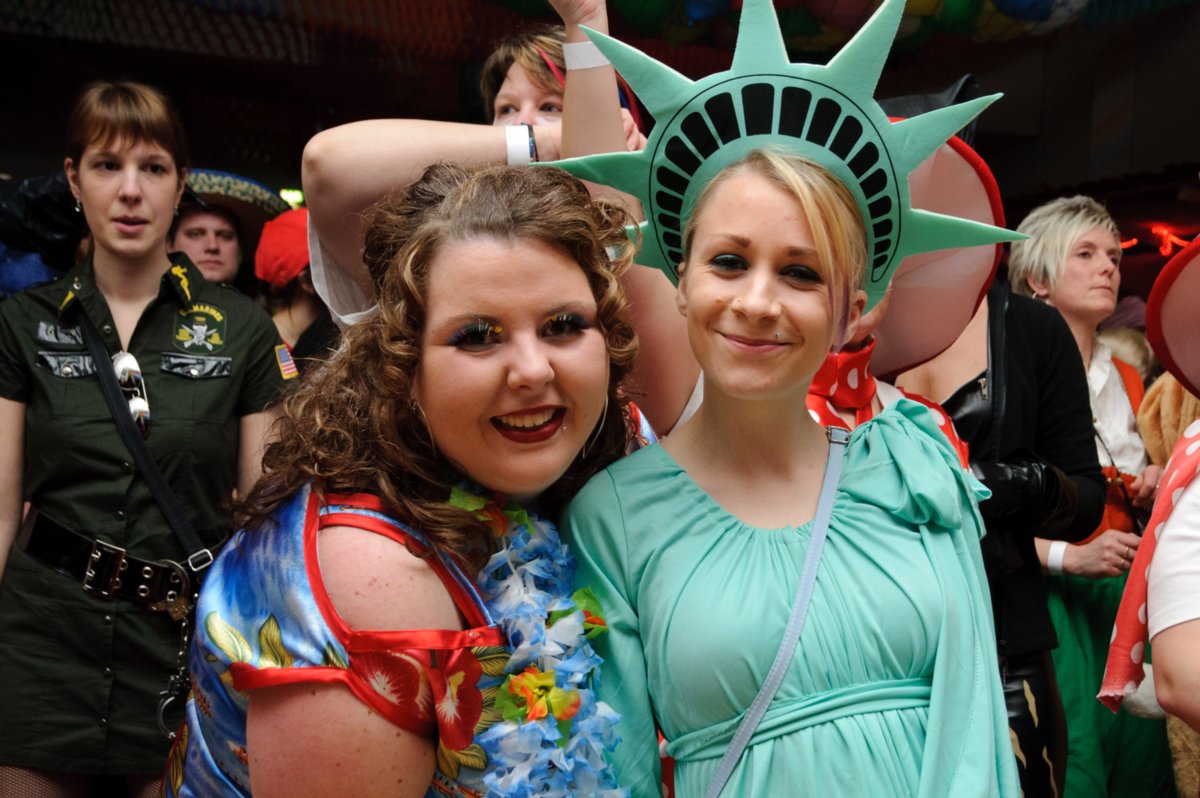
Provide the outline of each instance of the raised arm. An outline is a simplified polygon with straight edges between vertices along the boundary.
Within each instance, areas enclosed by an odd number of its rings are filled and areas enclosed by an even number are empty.
[[[692,354],[683,320],[676,308],[674,288],[661,272],[637,265],[628,271],[623,281],[640,344],[639,356],[626,386],[656,431],[664,435],[674,427],[697,382],[700,369]],[[615,70],[609,65],[584,69],[567,70],[562,133],[562,156],[566,157],[638,149],[646,145],[627,113],[619,105]],[[564,22],[567,44],[588,41],[582,26],[603,33],[609,32],[605,0],[550,0]],[[594,195],[623,203],[640,220],[641,209],[633,199],[606,186],[588,184]]]
[[[315,135],[305,147],[302,163],[302,180],[310,214],[310,223],[319,235],[322,245],[340,268],[370,295],[374,293],[361,257],[363,212],[393,189],[411,184],[434,162],[451,161],[467,165],[502,164],[507,160],[506,129],[501,126],[406,119],[360,121],[332,128]],[[559,158],[559,125],[551,124],[532,126],[540,160],[551,160]]]
[[[566,158],[597,153],[623,151],[642,148],[630,145],[645,144],[627,129],[619,102],[615,71],[611,65],[582,69],[567,69],[564,95],[562,157]],[[586,27],[601,33],[608,33],[607,9],[604,0],[550,0],[563,21],[568,45],[590,41],[581,27]],[[601,195],[617,196],[616,192],[606,187],[592,185],[593,190]]]

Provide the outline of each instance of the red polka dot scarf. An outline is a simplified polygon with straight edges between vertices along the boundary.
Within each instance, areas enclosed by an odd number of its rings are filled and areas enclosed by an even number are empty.
[[[872,418],[872,401],[876,393],[876,382],[869,369],[869,362],[876,345],[873,339],[869,344],[855,351],[843,351],[829,354],[813,379],[807,399],[808,408],[822,425],[829,426],[847,427],[846,423],[837,415],[837,409],[854,413],[856,426]]]
[[[1187,428],[1177,444],[1167,465],[1147,527],[1132,564],[1116,618],[1100,692],[1098,699],[1116,713],[1123,696],[1136,689],[1144,677],[1143,665],[1147,631],[1147,572],[1152,561],[1160,530],[1200,467],[1200,421],[1195,421]]]

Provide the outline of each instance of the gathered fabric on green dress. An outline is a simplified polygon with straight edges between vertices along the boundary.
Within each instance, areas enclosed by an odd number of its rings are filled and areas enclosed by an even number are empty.
[[[990,606],[978,547],[983,528],[975,503],[988,492],[962,468],[930,410],[905,398],[858,428],[851,435],[805,628],[782,684],[724,791],[727,796],[1015,796],[1017,785],[998,673]],[[595,642],[604,662],[598,694],[621,714],[621,741],[613,757],[619,783],[636,797],[659,795],[658,727],[676,760],[675,785],[677,798],[700,796],[772,663],[789,615],[812,525],[763,530],[743,523],[712,500],[660,446],[651,446],[619,461],[592,479],[568,508],[563,526],[579,562],[576,584],[593,588],[605,611],[609,630]]]

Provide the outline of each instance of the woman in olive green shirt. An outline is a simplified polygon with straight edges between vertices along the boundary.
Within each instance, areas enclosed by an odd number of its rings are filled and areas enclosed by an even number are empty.
[[[187,160],[182,126],[166,98],[153,89],[133,83],[101,83],[87,88],[71,116],[65,170],[93,239],[91,255],[59,281],[24,292],[0,305],[0,653],[0,795],[42,796],[89,795],[97,775],[126,776],[131,795],[153,795],[168,745],[156,722],[159,695],[178,662],[181,625],[162,610],[173,568],[189,554],[172,531],[124,443],[103,396],[97,371],[115,364],[94,362],[82,336],[80,324],[89,320],[107,349],[141,374],[124,379],[122,390],[150,452],[204,544],[215,549],[228,531],[222,502],[255,481],[273,403],[294,370],[267,315],[236,291],[207,283],[185,255],[167,253],[165,238],[184,185]],[[180,722],[180,701],[165,720],[172,728]]]

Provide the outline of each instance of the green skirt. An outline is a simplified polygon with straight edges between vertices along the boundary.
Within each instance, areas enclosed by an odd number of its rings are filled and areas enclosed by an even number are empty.
[[[125,600],[107,601],[85,594],[77,582],[16,549],[10,552],[0,597],[0,765],[89,774],[160,774],[170,745],[157,726],[158,697],[177,665],[181,628],[166,615]],[[182,722],[183,702],[175,702],[166,723],[173,729]]]
[[[1144,719],[1128,714],[1123,708],[1115,715],[1097,700],[1115,618],[1126,576],[1095,580],[1069,575],[1047,576],[1048,605],[1060,644],[1052,656],[1067,718],[1068,748],[1064,798],[1173,798],[1175,794],[1173,770],[1164,721]]]

